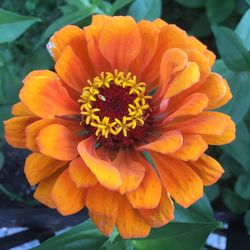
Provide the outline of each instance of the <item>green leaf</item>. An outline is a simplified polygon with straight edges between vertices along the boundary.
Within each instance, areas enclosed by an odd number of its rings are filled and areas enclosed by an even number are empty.
[[[225,27],[221,27],[213,26],[212,29],[215,36],[216,40],[217,47],[222,58],[226,65],[233,71],[239,72],[242,71],[246,71],[250,69],[250,55],[246,48],[244,46],[242,41],[234,31],[230,29]]]
[[[209,19],[211,24],[217,24],[224,20],[233,12],[235,5],[235,0],[207,0],[206,3],[206,9],[207,15]]]
[[[2,152],[0,150],[0,170],[1,170],[4,164],[4,156]]]
[[[243,199],[239,196],[233,191],[229,188],[225,188],[222,192],[222,199],[225,204],[232,212],[237,213],[241,213],[245,212],[248,208],[249,203],[247,200]]]
[[[242,40],[244,45],[249,52],[250,48],[250,15],[250,9],[248,9],[248,10],[241,19],[235,30],[235,31],[241,39]]]
[[[202,223],[171,223],[167,225],[160,229],[153,229],[150,234],[148,238],[142,239],[134,240],[134,250],[147,250],[162,249],[181,250],[179,249],[186,250],[192,250],[197,249],[197,250],[201,248],[205,242],[210,232],[214,230],[221,223],[215,222],[206,222]]]
[[[230,177],[232,173],[234,176],[238,176],[246,172],[246,169],[237,161],[229,155],[225,153],[223,153],[220,158],[219,160],[225,171],[225,174],[224,172],[223,176],[228,173]]]
[[[10,12],[0,8],[0,43],[12,42],[13,41],[23,34],[31,25],[37,22],[41,21],[42,20],[36,17],[18,15],[18,14]]]
[[[248,234],[250,234],[250,210],[248,210],[245,215],[244,217],[244,221],[246,228],[247,226]]]
[[[246,123],[242,122],[237,125],[236,134],[236,140],[233,142],[229,144],[222,147],[225,152],[230,156],[241,164],[244,168],[246,172],[250,172],[250,156],[249,158],[250,152],[250,137],[248,129],[245,124]]]
[[[0,108],[0,115],[1,113],[0,120],[0,138],[3,139],[4,137],[4,130],[3,121],[4,121],[10,118],[11,116],[11,106],[9,105],[1,105]]]
[[[204,6],[206,1],[207,0],[187,0],[189,1],[185,0],[174,0],[178,3],[186,7],[191,8],[199,8]]]
[[[249,83],[250,79],[249,72],[234,72],[228,69],[225,65],[222,60],[217,60],[214,67],[213,68],[214,71],[220,74],[226,79],[229,84],[233,97],[228,104],[227,104],[218,110],[220,111],[229,114],[236,123],[240,122],[247,113],[249,109],[250,105],[250,85]]]
[[[161,16],[161,12],[162,4],[161,0],[135,0],[130,6],[128,13],[129,15],[134,17],[136,21],[139,21],[143,19],[146,19],[151,21]]]
[[[250,0],[245,0],[249,5],[250,5]]]
[[[184,208],[178,205],[175,205],[175,218],[174,222],[184,222],[188,223],[197,222],[209,222],[214,221],[213,211],[209,202],[207,198],[205,196],[199,200],[194,204],[187,209]]]
[[[205,191],[206,195],[211,203],[212,200],[213,201],[219,197],[220,193],[220,186],[216,184],[214,184],[214,185],[206,187],[205,186]]]
[[[33,249],[40,250],[46,250],[50,249],[57,250],[71,250],[94,249],[99,249],[104,243],[107,239],[95,226],[92,222],[91,220],[87,220],[87,221],[74,227],[70,230],[56,237],[54,237],[44,242],[38,247],[37,247]]]
[[[243,175],[239,176],[237,180],[235,185],[235,189],[236,193],[244,199],[249,200],[250,200],[250,175]]]
[[[112,5],[110,15],[114,15],[117,11],[121,9],[132,2],[134,0],[116,0]]]
[[[63,16],[59,18],[50,25],[45,31],[42,35],[40,41],[37,45],[36,48],[40,46],[44,43],[44,41],[50,37],[54,32],[65,26],[69,24],[74,24],[92,15],[92,14],[99,13],[100,9],[95,5],[91,5],[88,1],[83,1],[76,0],[72,1],[68,1],[69,4],[70,2],[72,7],[73,6],[75,10],[73,12]]]
[[[195,36],[200,37],[204,37],[210,35],[211,33],[210,23],[209,22],[206,14],[204,13],[202,13],[198,18],[191,29],[190,33]]]

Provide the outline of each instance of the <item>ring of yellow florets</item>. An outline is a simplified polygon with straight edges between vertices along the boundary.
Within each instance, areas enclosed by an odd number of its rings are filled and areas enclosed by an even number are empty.
[[[81,95],[78,101],[80,104],[80,109],[82,117],[82,123],[95,129],[95,134],[99,139],[100,135],[107,139],[111,135],[122,135],[127,138],[128,134],[128,131],[134,130],[139,126],[143,126],[149,114],[149,108],[148,100],[152,98],[151,96],[145,95],[146,89],[146,84],[142,82],[137,82],[136,76],[135,76],[130,73],[119,72],[118,70],[115,70],[114,74],[109,72],[102,72],[100,76],[96,77],[92,80],[87,80],[88,86],[84,87]],[[118,104],[119,107],[120,100],[115,103],[105,103],[111,98],[108,94],[119,95],[119,89],[129,96],[126,98],[132,101],[126,105],[126,114],[121,117],[111,117],[108,115],[103,115],[105,108],[100,108],[100,102],[106,107],[115,109]],[[124,98],[123,94],[120,98]],[[106,95],[102,94],[104,91]],[[96,104],[99,103],[99,106]]]

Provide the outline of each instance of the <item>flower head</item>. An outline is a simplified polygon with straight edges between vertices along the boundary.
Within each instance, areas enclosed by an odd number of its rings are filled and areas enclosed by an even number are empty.
[[[231,142],[235,136],[235,126],[229,116],[212,110],[226,104],[232,97],[227,82],[219,75],[210,71],[216,57],[203,44],[174,25],[168,24],[161,20],[136,22],[130,17],[110,17],[99,15],[93,17],[92,24],[82,29],[69,25],[56,32],[51,38],[47,47],[55,62],[55,72],[44,70],[33,71],[26,77],[19,96],[21,101],[13,106],[12,112],[14,117],[5,122],[6,139],[12,146],[30,149],[33,153],[26,159],[25,172],[30,185],[38,185],[34,195],[37,200],[65,215],[76,213],[86,206],[93,221],[105,235],[110,235],[115,224],[122,238],[145,237],[149,234],[151,227],[163,226],[173,219],[174,206],[172,200],[184,207],[189,206],[203,196],[203,186],[215,183],[223,173],[223,169],[216,160],[205,154],[208,145],[219,145]],[[145,159],[145,153],[149,153],[154,163],[154,167]]]

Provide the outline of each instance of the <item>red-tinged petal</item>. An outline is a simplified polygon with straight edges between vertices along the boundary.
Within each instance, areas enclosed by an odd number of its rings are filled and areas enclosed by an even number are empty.
[[[139,147],[138,150],[146,150],[158,152],[163,154],[167,154],[172,153],[179,149],[181,147],[182,143],[182,134],[178,131],[168,131],[154,141],[145,145]]]
[[[184,207],[188,207],[199,199],[203,196],[203,183],[199,177],[188,165],[181,161],[158,153],[151,153],[152,158],[155,164],[160,175],[161,180],[166,190],[170,192],[171,197],[173,197],[177,203]]]
[[[95,176],[89,169],[85,164],[81,158],[80,157],[71,161],[69,168],[69,171],[71,178],[75,183],[77,187],[89,187],[95,185],[97,182],[97,180]]]
[[[19,102],[15,104],[12,107],[12,108],[11,112],[13,116],[36,116],[21,102]]]
[[[98,228],[105,236],[109,237],[111,234],[115,225],[116,217],[109,217],[97,214],[95,214],[91,212],[89,212],[89,215],[91,219]]]
[[[153,209],[140,209],[139,211],[141,215],[147,223],[151,225],[153,227],[157,227],[155,228],[161,227],[165,225],[174,219],[174,205],[171,199],[169,194],[163,189],[162,188],[162,192],[160,201],[157,207]]]
[[[172,157],[177,158],[184,161],[195,161],[207,150],[208,146],[207,144],[201,136],[197,134],[184,134],[183,137],[183,143],[181,147],[175,152],[172,154],[169,155]]]
[[[84,206],[87,193],[87,189],[81,188],[77,188],[75,184],[71,179],[68,169],[67,169],[62,173],[60,174],[55,183],[52,190],[51,195],[54,202],[58,211],[63,215],[70,215],[75,213],[81,210]]]
[[[202,135],[203,139],[210,145],[222,145],[227,144],[235,140],[236,134],[235,136],[236,131],[235,124],[233,121],[228,119],[229,120],[225,121],[225,129],[221,135]]]
[[[78,144],[80,140],[80,138],[76,137],[70,130],[63,126],[58,124],[52,124],[42,129],[39,133],[36,140],[37,142],[38,148],[41,153],[56,159],[60,160],[69,161],[77,157],[78,156],[77,147]]]
[[[56,208],[56,206],[51,196],[52,190],[56,181],[58,177],[61,173],[60,169],[59,171],[54,174],[48,178],[41,181],[40,182],[38,185],[34,194],[34,198],[43,204],[49,207],[50,208]]]
[[[36,121],[39,118],[27,116],[21,116],[19,117],[14,117],[8,120],[4,121],[5,137],[6,141],[11,145],[14,147],[21,148],[26,148],[26,144],[25,129],[28,125]]]
[[[208,186],[213,184],[221,177],[224,172],[223,168],[221,166],[216,160],[209,156],[204,154],[196,161],[188,163],[192,170],[196,172],[199,176],[203,182],[204,185]]]
[[[179,72],[169,84],[168,88],[165,94],[165,97],[169,98],[174,96],[180,93],[186,89],[190,87],[194,84],[198,82],[200,78],[200,73],[199,68],[197,64],[193,62],[189,62],[186,67],[183,71]]]
[[[161,195],[161,183],[159,178],[156,172],[153,168],[144,158],[140,156],[138,159],[144,167],[145,169],[145,175],[139,187],[135,190],[126,194],[127,197],[133,208],[142,209],[142,208],[147,209],[151,209],[157,207],[160,201]]]
[[[130,157],[130,153],[125,151],[121,149],[118,153],[115,159],[112,163],[118,170],[120,174],[122,181],[122,183],[118,190],[122,194],[129,192],[138,188],[138,187],[142,181],[145,173],[145,169],[143,165],[139,162],[134,160]]]
[[[229,116],[222,113],[216,112],[202,112],[202,113],[198,115],[195,117],[188,119],[187,120],[169,124],[167,127],[173,129],[179,130],[184,133],[196,134],[209,135],[217,135],[219,136],[223,134],[228,125],[232,123],[231,119]]]
[[[53,118],[57,115],[78,114],[79,112],[79,105],[72,100],[69,95],[66,89],[62,85],[62,84],[55,73],[53,73],[53,76],[47,76],[47,73],[40,72],[40,74],[33,77],[28,76],[23,87],[20,92],[19,96],[23,103],[35,114],[43,118],[49,119]]]
[[[117,218],[116,223],[117,228],[119,232],[119,233],[123,239],[136,238],[143,238],[147,237],[150,232],[151,226],[147,223],[145,221],[141,216],[137,210],[133,209],[129,202],[125,197],[121,201]]]
[[[105,188],[99,184],[95,185],[95,186],[90,188],[87,197],[86,201],[86,205],[89,211],[93,214],[106,216],[110,218],[112,217],[116,217],[117,215],[120,202],[122,196],[117,192],[115,191],[111,191]]]
[[[126,72],[128,69],[129,64],[133,61],[138,54],[141,48],[141,43],[140,34],[134,19],[128,16],[124,17],[125,16],[116,16],[104,23],[103,28],[101,31],[99,41],[99,47],[102,54],[110,63],[113,69],[117,69],[121,71]]]
[[[141,20],[137,25],[138,29],[140,33],[141,41],[141,48],[139,53],[137,56],[130,65],[130,71],[134,74],[140,79],[143,74],[143,72],[150,62],[156,50],[158,39],[159,29],[152,24],[151,22],[145,20]]]
[[[101,159],[102,158],[98,157],[95,151],[95,139],[91,138],[89,138],[79,143],[78,147],[78,151],[83,161],[84,161],[86,165],[96,177],[100,183],[101,184],[105,187],[111,190],[117,190],[122,183],[121,177],[119,172],[109,161]]]
[[[182,101],[179,103],[173,103],[173,105],[170,101],[168,108],[168,112],[172,114],[166,118],[166,121],[168,121],[178,117],[190,115],[197,115],[203,111],[207,106],[208,102],[208,99],[206,95],[199,93],[194,93],[187,97]]]
[[[87,71],[84,65],[80,59],[70,46],[69,46],[64,49],[64,50],[62,54],[55,64],[55,68],[57,72],[59,77],[69,86],[75,90],[81,93],[82,92],[82,88],[87,85],[87,80],[93,78]]]
[[[53,174],[59,169],[65,166],[67,162],[63,161],[60,161],[44,155],[37,153],[31,153],[26,159],[24,170],[27,179],[30,185],[34,185],[43,180],[49,177]]]

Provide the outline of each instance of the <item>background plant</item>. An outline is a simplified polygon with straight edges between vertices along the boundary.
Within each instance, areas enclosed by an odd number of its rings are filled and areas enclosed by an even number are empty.
[[[225,170],[222,180],[213,186],[206,189],[207,196],[216,210],[228,210],[244,216],[246,226],[250,232],[250,113],[250,0],[244,0],[138,0],[64,0],[11,0],[13,1],[3,0],[0,4],[0,117],[0,143],[4,144],[3,120],[10,117],[11,105],[18,101],[18,94],[23,77],[29,72],[35,69],[41,69],[52,68],[52,62],[45,48],[48,39],[55,31],[68,24],[75,24],[81,27],[90,24],[92,14],[121,15],[131,15],[138,21],[142,19],[154,20],[156,18],[161,17],[168,22],[176,24],[198,38],[217,54],[218,58],[213,69],[227,79],[234,97],[221,111],[230,115],[237,124],[237,138],[233,143],[215,149],[211,148],[209,153],[214,155],[222,164]],[[199,249],[203,244],[208,234],[217,227],[218,223],[214,221],[208,201],[204,198],[189,209],[185,210],[178,207],[175,221],[162,229],[153,231],[147,240],[122,241],[116,231],[108,240],[100,234],[90,222],[83,223],[65,234],[47,242],[38,249],[55,249],[65,243],[65,249],[81,249],[85,246],[104,249],[151,249],[155,247],[171,245],[171,250],[180,249],[183,240],[183,249]],[[9,196],[16,195],[0,184],[0,191]],[[4,164],[4,156],[0,150],[0,169]],[[24,202],[18,197],[19,202]]]

